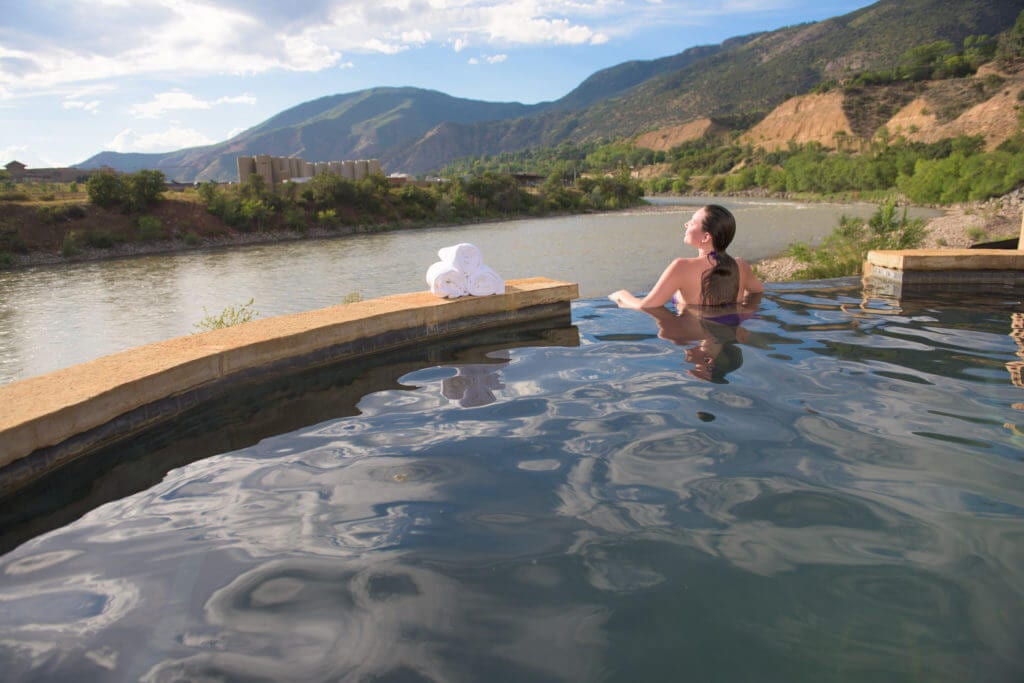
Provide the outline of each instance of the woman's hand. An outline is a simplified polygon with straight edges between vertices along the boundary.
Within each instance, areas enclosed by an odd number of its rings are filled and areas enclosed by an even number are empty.
[[[609,295],[608,296],[609,300],[621,307],[625,298],[625,296],[630,294],[627,290],[621,289],[623,290],[618,290]]]

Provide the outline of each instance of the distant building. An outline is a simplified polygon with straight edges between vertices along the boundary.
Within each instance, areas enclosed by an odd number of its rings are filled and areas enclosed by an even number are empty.
[[[297,157],[276,157],[268,155],[238,156],[237,161],[239,183],[244,183],[253,174],[261,176],[269,187],[289,180],[302,181],[324,173],[335,173],[352,180],[360,180],[370,175],[383,172],[379,159],[320,162],[309,162]]]
[[[108,172],[113,170],[106,167],[99,169],[49,168],[29,169],[26,165],[16,160],[7,163],[4,167],[15,182],[61,182],[66,183],[85,180],[91,175],[100,172]]]
[[[18,180],[23,177],[27,167],[26,165],[16,160],[13,160],[4,166],[5,168],[13,179]]]

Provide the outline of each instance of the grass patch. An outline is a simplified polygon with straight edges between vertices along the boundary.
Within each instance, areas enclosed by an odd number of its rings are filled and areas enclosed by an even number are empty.
[[[159,218],[152,216],[140,216],[137,221],[139,239],[144,242],[148,242],[158,240],[164,237],[164,231],[162,223]]]
[[[257,318],[259,314],[254,308],[254,299],[251,298],[247,303],[238,306],[232,305],[227,306],[218,314],[210,314],[203,306],[204,318],[194,325],[195,333],[220,329],[252,321]]]

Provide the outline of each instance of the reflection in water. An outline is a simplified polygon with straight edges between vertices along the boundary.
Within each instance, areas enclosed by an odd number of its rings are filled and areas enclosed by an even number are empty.
[[[592,299],[575,305],[579,346],[463,347],[437,362],[411,367],[358,399],[359,416],[339,413],[173,469],[145,489],[98,506],[73,523],[28,541],[0,558],[0,664],[11,681],[77,677],[87,680],[479,680],[1020,681],[1024,674],[1024,469],[1017,437],[1004,428],[1021,396],[1004,369],[1018,351],[1005,326],[1020,304],[985,301],[904,302],[877,315],[859,307],[860,290],[832,283],[773,290],[727,342],[743,348],[743,367],[718,384],[679,370],[681,353],[669,326],[688,321],[641,316]],[[445,394],[447,380],[477,376],[494,399],[468,409]]]
[[[724,376],[742,366],[743,356],[740,344],[746,342],[746,332],[742,327],[742,322],[755,316],[761,300],[761,295],[753,295],[739,305],[704,309],[694,306],[684,307],[681,313],[674,314],[666,308],[643,309],[656,320],[659,331],[658,336],[681,346],[687,346],[685,357],[694,367],[687,372],[697,378],[715,383],[728,383]]]
[[[426,680],[434,681],[511,679],[526,680],[594,680],[600,676],[602,640],[601,631],[607,611],[595,605],[522,604],[510,594],[480,591],[471,580],[460,582],[429,568],[412,566],[391,555],[328,562],[310,559],[281,560],[262,563],[213,593],[204,606],[204,624],[182,635],[182,640],[205,645],[198,654],[162,660],[141,678],[145,681],[207,680]],[[233,642],[249,642],[255,646],[240,654],[231,651]]]
[[[456,402],[464,408],[475,407],[491,404],[496,400],[494,390],[505,388],[501,381],[499,371],[492,365],[461,365],[456,367],[457,375],[443,379],[442,392],[445,397]],[[503,363],[508,363],[507,353]]]

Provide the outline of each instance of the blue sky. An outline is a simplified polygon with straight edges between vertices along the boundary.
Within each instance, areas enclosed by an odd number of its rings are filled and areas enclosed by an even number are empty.
[[[625,62],[673,55],[695,45],[716,44],[730,37],[841,15],[873,3],[862,0],[311,0],[295,4],[277,0],[0,0],[0,166],[15,158],[33,168],[76,164],[101,151],[162,152],[223,141],[287,108],[323,96],[378,86],[416,86],[472,99],[533,103],[560,98],[597,70]]]

